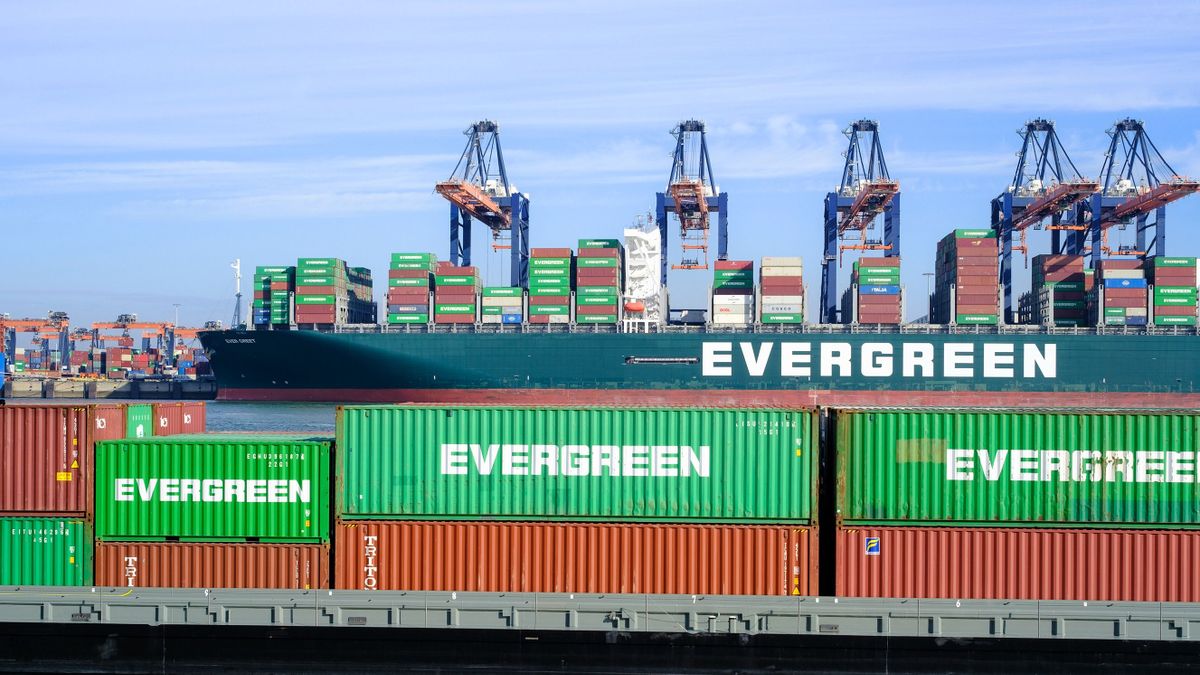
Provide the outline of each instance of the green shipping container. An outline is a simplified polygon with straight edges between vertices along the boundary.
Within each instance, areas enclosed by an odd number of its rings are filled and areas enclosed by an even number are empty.
[[[566,305],[531,305],[529,308],[530,315],[554,315],[569,314],[569,307]]]
[[[296,282],[298,286],[331,286],[336,285],[338,280],[331,276],[303,276],[298,278]]]
[[[1197,306],[1197,299],[1195,296],[1191,297],[1173,296],[1160,297],[1156,296],[1153,303],[1156,306]]]
[[[579,286],[576,292],[577,296],[607,296],[616,297],[621,293],[617,286]]]
[[[472,276],[458,275],[436,275],[435,280],[435,284],[443,286],[476,286],[476,278]]]
[[[577,305],[612,305],[617,304],[618,300],[616,295],[577,295],[576,302]]]
[[[530,519],[767,522],[811,523],[815,517],[817,446],[815,412],[802,410],[746,409],[554,408],[399,406],[344,406],[337,411],[338,514],[345,518]]]
[[[335,304],[336,299],[336,295],[327,295],[323,294],[317,295],[301,295],[295,295],[295,303],[299,305],[330,305]]]
[[[419,262],[427,265],[431,265],[437,262],[437,258],[435,254],[431,253],[392,253],[389,261],[393,263],[400,262]]]
[[[616,248],[618,249],[622,247],[620,240],[614,239],[578,239],[578,248]]]
[[[957,314],[955,323],[967,325],[996,325],[998,322],[998,315],[976,314]]]
[[[0,586],[90,586],[93,582],[93,540],[91,528],[85,521],[76,519],[31,517],[0,517]]]
[[[531,286],[528,294],[532,297],[554,297],[558,296],[563,297],[569,296],[571,290],[569,286],[537,287]]]
[[[596,258],[578,258],[576,261],[577,268],[614,268],[618,267],[618,260],[615,258]]]
[[[1154,267],[1197,267],[1197,257],[1152,257]]]
[[[483,297],[507,297],[520,298],[523,294],[523,289],[519,287],[485,287],[482,292]]]
[[[540,273],[547,270],[558,269],[568,269],[571,264],[571,258],[530,258],[531,273]]]
[[[838,411],[835,418],[838,483],[838,516],[848,523],[925,525],[956,524],[1019,526],[1158,527],[1200,524],[1200,489],[1196,461],[1200,443],[1200,413],[1108,413],[926,409],[922,410]]]
[[[475,304],[435,304],[435,314],[456,314],[475,313]]]
[[[1122,307],[1105,307],[1104,310],[1104,316],[1109,317],[1119,317],[1124,318],[1126,315],[1126,308]]]
[[[608,315],[577,315],[575,321],[579,324],[616,323],[618,319],[617,315],[613,314]]]
[[[148,404],[129,404],[126,408],[126,438],[133,439],[151,437],[154,429],[152,405]]]
[[[1048,281],[1042,283],[1040,285],[1060,291],[1083,291],[1084,290],[1085,283],[1081,281]]]
[[[1193,316],[1154,316],[1154,325],[1170,326],[1172,325],[1193,326],[1197,325],[1197,317]]]
[[[421,278],[407,278],[389,279],[388,282],[389,287],[427,287],[430,285],[430,281],[429,277],[423,277]]]
[[[789,314],[767,313],[760,318],[761,323],[776,323],[780,324],[789,323],[803,323],[804,319],[802,314]]]
[[[319,542],[328,540],[330,439],[274,435],[241,436],[210,434],[177,436],[152,439],[98,442],[96,449],[95,523],[97,539],[113,541],[124,540],[240,541]]]
[[[997,236],[995,230],[989,229],[954,229],[954,238],[996,238]]]
[[[424,324],[429,322],[429,315],[426,313],[389,313],[387,318],[389,324]]]

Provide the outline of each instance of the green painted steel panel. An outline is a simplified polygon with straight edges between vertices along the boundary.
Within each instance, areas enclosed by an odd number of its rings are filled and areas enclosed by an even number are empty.
[[[98,442],[96,449],[95,523],[98,540],[161,540],[172,538],[195,541],[242,540],[313,542],[328,540],[328,489],[331,451],[329,440],[287,435],[240,436],[211,433],[150,439]]]
[[[720,521],[809,523],[815,517],[816,415],[812,410],[741,409],[555,408],[399,406],[345,406],[337,411],[338,514],[350,518],[451,518]]]
[[[153,436],[154,427],[152,406],[148,404],[129,404],[126,408],[126,438],[144,438]]]
[[[19,517],[0,517],[0,586],[87,586],[93,584],[93,540],[91,528],[85,521],[78,519],[43,517]]]
[[[840,411],[836,415],[839,515],[845,522],[923,524],[949,523],[1018,526],[1171,526],[1200,524],[1200,486],[1197,482],[1197,452],[1200,448],[1200,413],[1108,413],[925,409]]]

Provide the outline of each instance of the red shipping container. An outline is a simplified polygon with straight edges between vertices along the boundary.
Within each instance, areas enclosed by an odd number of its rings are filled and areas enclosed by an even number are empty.
[[[1068,267],[1080,270],[1084,269],[1084,260],[1083,256],[1077,255],[1055,254],[1044,254],[1035,256],[1032,262],[1035,268],[1048,269],[1068,268]]]
[[[286,291],[290,290],[288,282],[284,281],[279,282],[271,282],[270,287],[269,287],[271,291]]]
[[[968,304],[956,303],[955,310],[957,314],[973,314],[998,315],[998,303],[992,301],[991,303],[975,305]]]
[[[1106,288],[1103,293],[1105,300],[1116,298],[1129,299],[1138,299],[1145,300],[1148,293],[1147,289],[1143,288]]]
[[[954,269],[954,275],[946,275],[958,278],[985,277],[983,278],[997,279],[999,275],[997,264],[991,263],[983,264],[971,263],[957,265]]]
[[[439,262],[436,267],[436,272],[438,275],[451,276],[466,276],[477,277],[477,267],[473,266],[456,266],[448,262]]]
[[[434,322],[438,324],[473,324],[475,321],[475,314],[459,313],[450,314],[443,313],[439,314],[435,314]]]
[[[706,525],[482,522],[363,521],[336,526],[336,588],[351,590],[389,590],[515,592],[762,595],[810,595],[816,593],[816,533],[808,527]]]
[[[394,288],[389,290],[386,297],[390,300],[394,299],[427,301],[429,296],[429,291],[423,288],[415,289],[400,289]],[[390,302],[390,304],[414,304],[409,302]]]
[[[333,323],[336,318],[336,314],[332,310],[321,312],[296,312],[295,320],[297,324],[307,324],[311,323],[322,324]]]
[[[857,319],[858,323],[863,324],[885,324],[892,325],[899,324],[901,320],[899,313],[862,313]]]
[[[531,257],[538,258],[568,258],[572,257],[572,250],[569,248],[531,248],[530,253]]]
[[[614,283],[606,285],[614,285],[619,276],[619,270],[616,268],[585,268],[576,268],[576,278],[582,280],[586,279],[593,280],[610,280]]]
[[[859,262],[861,267],[900,267],[900,257],[862,257]]]
[[[159,403],[153,404],[154,426],[154,436],[170,436],[174,435],[204,433],[206,429],[206,407],[204,401],[189,401],[187,402]]]
[[[338,295],[339,293],[338,287],[334,286],[297,286],[297,295]]]
[[[463,298],[475,298],[479,293],[479,289],[473,286],[439,286],[434,290],[435,299],[446,298],[455,298],[457,302],[461,302]]]
[[[753,261],[716,260],[714,264],[714,270],[728,271],[745,270],[753,270]]]
[[[95,404],[89,406],[91,421],[91,438],[92,442],[107,440],[118,440],[126,437],[126,404]]]
[[[1059,270],[1050,270],[1041,275],[1041,280],[1053,282],[1072,281],[1078,282],[1084,280],[1084,274],[1079,270],[1061,269]]]
[[[804,287],[802,283],[783,283],[763,282],[760,286],[760,293],[763,295],[781,295],[785,296],[794,295],[804,295]]]
[[[1200,576],[1193,574],[1200,564],[1200,531],[964,528],[958,529],[931,527],[850,528],[837,531],[836,595],[846,597],[1175,602],[1200,602]],[[879,538],[873,548],[867,548],[868,538]]]
[[[46,405],[0,405],[0,513],[44,513],[84,515],[89,511],[91,495],[93,444],[90,431],[93,423],[86,406]]]
[[[429,270],[389,270],[388,274],[388,278],[394,279],[411,278],[427,278],[430,274]]]
[[[976,251],[985,251],[995,254],[998,250],[998,239],[992,238],[955,238],[955,250],[961,255],[969,255]]]
[[[1098,273],[1102,274],[1104,270],[1141,270],[1144,266],[1143,261],[1134,259],[1107,259],[1100,261],[1097,267]]]
[[[1170,306],[1155,306],[1153,312],[1155,316],[1197,316],[1197,308],[1194,306],[1168,305]]]
[[[859,305],[865,307],[899,307],[900,303],[900,295],[882,295],[866,294],[860,293],[858,297]]]
[[[613,248],[580,248],[576,257],[585,258],[619,258],[620,254],[619,249]]]
[[[607,315],[616,314],[618,309],[617,304],[611,305],[584,305],[576,307],[576,315]]]
[[[569,296],[563,295],[565,296],[529,296],[529,303],[531,306],[554,305],[565,305],[569,304],[570,300]]]
[[[268,293],[264,291],[255,291],[253,298],[256,300],[262,300],[267,299]]]
[[[961,306],[993,306],[993,309],[998,306],[998,300],[995,293],[975,294],[965,294],[960,291],[956,296],[956,303]]]
[[[219,589],[232,588],[303,590],[329,588],[329,551],[327,546],[318,544],[198,543],[102,543],[95,544],[95,582],[98,586]]]
[[[526,318],[527,322],[533,324],[550,324],[550,315],[532,315]]]

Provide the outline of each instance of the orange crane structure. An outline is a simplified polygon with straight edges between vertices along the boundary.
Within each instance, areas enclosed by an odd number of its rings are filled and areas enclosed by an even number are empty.
[[[52,345],[57,341],[60,361],[67,362],[70,354],[69,317],[64,311],[50,311],[45,319],[30,318],[20,319],[12,319],[4,315],[0,316],[0,353],[6,357],[6,362],[15,362],[18,333],[34,333],[34,343],[41,350],[41,359],[47,371],[61,365],[51,363]]]

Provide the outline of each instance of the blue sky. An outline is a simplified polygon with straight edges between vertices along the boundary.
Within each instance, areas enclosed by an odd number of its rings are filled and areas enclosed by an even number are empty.
[[[467,124],[486,117],[500,122],[510,179],[531,197],[533,246],[564,246],[584,236],[616,236],[650,208],[669,175],[673,124],[692,117],[707,121],[714,174],[730,198],[730,256],[802,255],[811,301],[820,285],[821,199],[840,179],[845,124],[862,116],[879,120],[889,167],[902,186],[903,281],[922,296],[936,241],[951,228],[987,226],[990,200],[1009,184],[1020,142],[1014,131],[1030,116],[1053,118],[1072,159],[1086,176],[1099,172],[1111,122],[1126,115],[1144,119],[1155,142],[1180,173],[1200,174],[1200,4],[1172,2],[955,3],[872,3],[870,11],[848,14],[836,4],[748,2],[513,3],[271,2],[9,4],[0,22],[0,217],[3,223],[0,311],[21,317],[64,308],[78,325],[127,312],[169,321],[178,302],[182,324],[230,318],[233,303],[230,261],[239,256],[245,266],[286,263],[300,256],[336,255],[384,274],[389,251],[430,250],[446,257],[448,206],[431,189],[454,168]],[[1200,254],[1200,196],[1169,208],[1171,254]],[[699,304],[710,272],[676,272],[670,281],[675,305]],[[505,280],[500,253],[475,257],[490,283]]]

